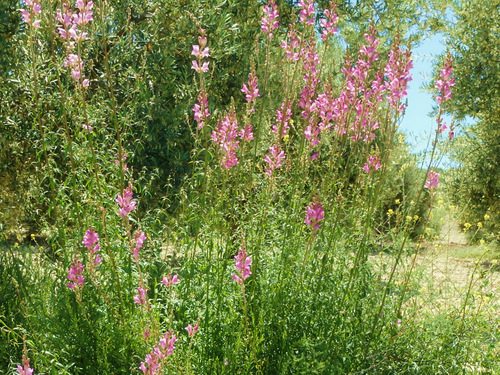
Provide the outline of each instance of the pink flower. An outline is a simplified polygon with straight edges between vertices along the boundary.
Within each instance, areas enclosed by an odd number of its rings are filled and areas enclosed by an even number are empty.
[[[269,154],[265,154],[265,162],[269,164],[268,168],[265,173],[270,177],[272,177],[274,170],[282,166],[282,160],[285,159],[285,154],[283,150],[282,151],[279,145],[274,145],[270,147],[270,156]]]
[[[281,109],[276,111],[276,122],[278,123],[272,126],[272,130],[274,133],[278,133],[280,127],[281,129],[281,137],[286,137],[289,127],[289,122],[291,118],[292,114],[291,105],[291,101],[286,102],[286,100],[284,100],[281,105]],[[286,104],[286,110],[284,109]]]
[[[193,337],[197,332],[199,327],[199,323],[197,323],[193,326],[190,325],[192,324],[188,324],[188,326],[184,329],[186,329],[190,337]]]
[[[236,118],[236,114],[234,108],[231,108],[230,111],[223,120],[219,122],[216,128],[212,133],[211,137],[213,143],[217,145],[219,150],[222,155],[221,161],[221,165],[228,169],[238,164],[239,161],[236,152],[239,146],[239,140],[241,133],[238,127],[238,122]]]
[[[255,99],[260,96],[257,81],[257,76],[255,75],[255,71],[253,71],[249,74],[248,87],[247,84],[243,84],[243,88],[240,90],[246,94],[246,97],[247,103],[250,103]]]
[[[29,365],[30,359],[23,355],[22,362],[22,366],[20,365],[18,365],[16,370],[18,374],[23,375],[33,375],[33,369],[31,369]]]
[[[275,0],[269,0],[269,4],[265,5],[263,10],[265,14],[261,19],[261,30],[267,35],[269,39],[272,39],[274,35],[273,35],[272,31],[277,29],[279,26],[278,16],[279,18],[278,9]]]
[[[84,269],[84,265],[79,261],[78,260],[75,262],[73,262],[71,267],[69,270],[67,278],[72,281],[67,284],[69,288],[76,291],[79,287],[83,287],[84,283],[85,276],[82,274]]]
[[[202,52],[200,52],[200,46],[198,45],[193,45],[193,49],[191,55],[193,55],[199,59],[200,60],[204,59],[202,58],[207,58],[210,56],[209,51],[209,47],[204,48]]]
[[[193,60],[192,63],[192,69],[199,73],[204,73],[208,72],[209,68],[209,62],[203,62],[203,63],[200,67],[196,60]]]
[[[36,28],[40,27],[41,22],[40,18],[35,19],[36,15],[41,13],[41,7],[40,0],[27,0],[25,2],[28,9],[18,9],[21,13],[24,22],[25,22],[30,25],[34,28]]]
[[[233,258],[236,260],[235,267],[238,273],[233,273],[232,279],[239,283],[239,284],[243,284],[244,280],[248,278],[252,273],[250,267],[252,264],[251,258],[247,254],[244,246],[241,247],[237,255]]]
[[[164,333],[163,337],[161,338],[159,342],[159,346],[162,350],[166,356],[172,355],[175,349],[176,349],[174,345],[175,343],[178,339],[177,339],[175,334],[173,334],[173,331],[169,331],[171,332]]]
[[[137,289],[138,293],[137,295],[134,295],[133,299],[136,304],[144,305],[147,304],[147,291],[149,290],[142,287],[138,287]]]
[[[289,31],[288,30],[287,36],[289,43],[285,40],[282,40],[281,45],[281,47],[285,50],[285,54],[288,60],[292,62],[300,60],[299,59],[299,53],[297,50],[300,45],[300,41],[298,37],[297,36],[297,31],[293,29]]]
[[[377,158],[379,157],[371,156],[370,155],[368,162],[364,164],[363,168],[362,168],[366,173],[370,173],[372,171],[376,171],[381,168],[381,164],[379,159]]]
[[[177,340],[176,335],[171,331],[164,334],[161,338],[157,346],[153,347],[153,349],[150,353],[146,355],[144,363],[142,361],[139,369],[146,375],[154,375],[160,373],[162,366],[165,362],[168,356],[172,355],[175,349],[176,349],[174,345]]]
[[[176,274],[173,275],[169,274],[167,278],[167,276],[164,276],[161,282],[162,283],[166,286],[171,286],[179,282],[178,275]]]
[[[384,86],[388,93],[387,100],[391,107],[397,111],[402,112],[404,108],[404,105],[397,105],[400,103],[401,99],[407,96],[407,90],[408,84],[412,79],[412,75],[410,74],[410,70],[413,66],[411,56],[411,51],[407,49],[404,53],[400,48],[400,44],[399,41],[394,44],[392,49],[389,54],[389,60],[385,68],[387,79]]]
[[[89,227],[89,229],[85,232],[84,237],[82,243],[86,248],[90,250],[99,240],[99,238],[98,234],[93,227]]]
[[[136,262],[137,262],[139,258],[140,250],[142,247],[147,237],[143,231],[139,231],[135,233],[134,234],[134,238],[136,242],[136,245],[132,252],[133,258]]]
[[[133,191],[131,185],[130,185],[124,190],[122,195],[118,194],[118,195],[115,201],[119,203],[120,209],[118,214],[124,218],[126,218],[129,212],[136,209],[136,207],[137,201],[133,200],[132,199],[133,195]]]
[[[336,6],[332,0],[330,6],[331,10],[327,9],[324,10],[324,14],[327,18],[320,21],[320,24],[323,29],[321,37],[323,41],[327,40],[328,36],[334,35],[337,31],[337,27],[334,27],[338,21],[338,16],[335,12]]]
[[[89,228],[84,235],[82,243],[89,251],[89,259],[93,260],[94,267],[103,261],[98,251],[100,251],[99,237],[97,232],[95,232],[94,228],[90,227]]]
[[[319,64],[319,59],[315,42],[313,38],[302,50],[301,53],[303,56],[303,66],[302,68],[304,73],[303,78],[304,84],[303,89],[300,95],[298,106],[303,109],[302,113],[302,117],[308,119],[309,124],[314,127],[317,125],[312,123],[312,119],[308,118],[312,110],[313,100],[316,93],[316,89],[319,82],[319,72],[317,68]]]
[[[299,8],[301,9],[299,15],[300,22],[304,23],[305,22],[307,26],[308,25],[313,25],[315,21],[315,11],[314,0],[299,0]]]
[[[252,261],[245,250],[245,246],[242,246],[238,253],[234,258],[236,260],[235,264],[236,270],[239,275],[233,274],[233,280],[241,284],[248,278],[249,278],[252,273],[250,270],[250,266],[252,265]]]
[[[454,80],[451,76],[453,71],[452,60],[451,56],[448,52],[443,69],[441,69],[440,74],[440,79],[438,79],[435,86],[439,92],[436,97],[436,101],[440,104],[450,99],[451,99],[451,87],[455,86]]]
[[[304,222],[306,224],[313,228],[313,231],[316,232],[319,228],[319,222],[324,220],[324,213],[323,206],[320,202],[318,198],[314,198],[312,203],[306,208],[306,216]]]
[[[69,54],[67,59],[64,61],[63,66],[67,67],[71,69],[71,74],[72,78],[78,81],[81,79],[81,72],[83,68],[84,64],[79,55],[75,54]],[[85,83],[88,87],[89,82],[87,79]]]
[[[194,116],[195,121],[198,123],[198,129],[202,129],[204,125],[205,122],[210,115],[210,113],[208,107],[208,98],[205,92],[202,91],[198,96],[198,104],[195,104],[193,108]]]
[[[447,125],[445,124],[447,123],[442,123],[444,124],[440,126],[438,130],[439,135],[440,134],[444,132],[444,131],[448,129]]]
[[[427,180],[424,186],[426,188],[430,190],[433,190],[437,188],[439,184],[439,173],[433,171],[429,171],[427,175]]]
[[[319,141],[320,129],[317,125],[316,123],[311,123],[305,128],[304,133],[305,137],[310,141],[312,147],[319,145]]]
[[[63,4],[63,9],[64,13],[63,14],[59,8],[56,12],[56,20],[60,22],[63,26],[64,28],[68,28],[71,27],[72,23],[72,10],[68,8],[66,4]]]
[[[253,129],[252,125],[248,125],[248,126],[242,128],[240,131],[239,137],[244,141],[250,141],[254,139]]]

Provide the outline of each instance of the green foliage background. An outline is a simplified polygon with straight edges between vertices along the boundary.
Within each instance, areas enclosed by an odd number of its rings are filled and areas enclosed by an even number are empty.
[[[483,238],[500,240],[500,74],[500,20],[498,16],[500,5],[499,0],[477,1],[470,1],[455,2],[454,7],[458,19],[446,29],[449,39],[448,46],[454,58],[454,73],[456,84],[453,90],[453,97],[448,110],[460,120],[469,119],[463,123],[474,123],[461,129],[461,134],[453,150],[453,157],[459,167],[452,171],[451,193],[455,204],[461,208],[461,223],[473,225],[476,240]],[[478,223],[484,224],[482,228],[478,227]],[[485,221],[485,215],[490,218]]]

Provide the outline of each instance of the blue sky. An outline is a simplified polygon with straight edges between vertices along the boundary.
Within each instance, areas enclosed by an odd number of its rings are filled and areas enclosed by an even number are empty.
[[[420,46],[412,51],[413,61],[412,80],[409,84],[408,95],[408,105],[405,116],[399,128],[406,136],[406,141],[415,148],[412,151],[416,152],[423,151],[426,147],[430,136],[434,134],[436,123],[434,117],[428,116],[436,104],[434,100],[434,94],[423,90],[423,86],[432,82],[432,65],[438,55],[442,54],[445,50],[443,35],[437,34],[423,41]]]

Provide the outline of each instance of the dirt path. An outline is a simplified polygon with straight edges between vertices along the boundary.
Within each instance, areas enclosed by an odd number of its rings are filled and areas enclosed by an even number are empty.
[[[449,212],[444,218],[444,221],[439,238],[436,242],[442,244],[453,244],[466,245],[467,241],[464,234],[460,230],[458,223],[452,216]]]

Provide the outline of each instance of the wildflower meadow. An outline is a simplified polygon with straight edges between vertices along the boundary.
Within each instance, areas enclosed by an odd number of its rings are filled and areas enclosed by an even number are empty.
[[[424,4],[390,1],[385,9],[379,2],[291,1],[151,0],[22,0],[6,5],[13,29],[2,53],[1,136],[3,141],[0,225],[0,374],[480,374],[494,374],[500,371],[499,301],[492,287],[498,270],[494,257],[471,264],[465,285],[453,302],[423,268],[422,254],[434,245],[442,229],[447,185],[454,185],[441,161],[454,146],[457,125],[447,117],[456,85],[454,58],[450,51],[437,60],[430,91],[434,97],[433,130],[425,156],[412,155],[399,127],[405,116],[414,58],[411,52],[423,30],[410,22]],[[482,220],[478,233],[493,220]]]

